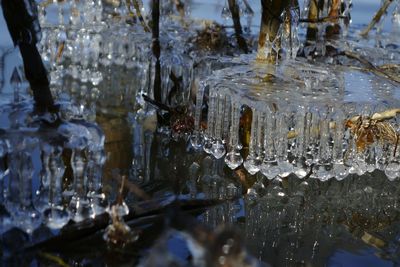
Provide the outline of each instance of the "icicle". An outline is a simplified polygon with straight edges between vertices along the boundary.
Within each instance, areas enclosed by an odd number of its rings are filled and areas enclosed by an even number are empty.
[[[239,140],[239,135],[240,113],[240,108],[239,104],[236,101],[232,102],[231,120],[229,140],[229,144],[231,151],[227,154],[225,158],[225,162],[228,166],[228,167],[232,169],[236,169],[238,167],[243,163],[243,159],[240,153]]]
[[[51,175],[49,167],[49,163],[51,152],[52,154],[53,147],[46,143],[42,143],[41,146],[41,158],[42,168],[40,174],[40,186],[38,190],[36,192],[35,207],[39,212],[43,212],[44,210],[48,208],[49,200],[50,185]]]
[[[323,112],[320,116],[320,121],[318,130],[319,132],[319,148],[318,159],[316,160],[317,164],[316,164],[314,173],[315,177],[322,181],[326,181],[334,176],[334,174],[331,169],[332,169],[332,153],[331,148],[329,143],[330,141],[330,131],[329,127],[330,119],[329,114]]]
[[[192,147],[198,150],[202,148],[204,140],[204,138],[201,132],[201,117],[202,113],[203,103],[205,88],[206,87],[205,82],[201,81],[199,84],[196,96],[195,112],[194,119],[194,131],[190,139]]]
[[[271,180],[275,178],[280,172],[278,165],[277,167],[276,154],[274,139],[278,137],[276,136],[277,130],[275,124],[276,120],[275,115],[271,110],[267,110],[265,117],[265,123],[264,121],[265,126],[264,135],[264,150],[265,152],[263,161],[260,168],[261,171],[264,176]]]
[[[68,212],[64,209],[62,201],[62,181],[65,168],[62,158],[62,149],[58,147],[52,153],[49,158],[50,183],[49,200],[49,208],[44,212],[45,222],[48,227],[52,229],[59,229],[68,223],[70,218]]]
[[[230,96],[229,95],[225,95],[225,103],[224,112],[222,116],[222,124],[223,122],[222,131],[222,139],[224,143],[228,142],[230,137],[230,132],[232,105],[232,101]]]
[[[305,136],[304,138],[305,133],[305,129],[306,115],[305,109],[303,106],[299,107],[296,115],[296,119],[294,128],[294,132],[296,136],[293,154],[296,157],[295,161],[296,167],[295,165],[294,173],[300,178],[304,178],[307,174],[308,172],[304,165],[305,147],[306,149]]]
[[[251,134],[249,148],[249,154],[244,163],[244,166],[248,172],[252,175],[256,174],[260,169],[261,161],[262,163],[259,153],[258,155],[259,150],[259,146],[258,142],[259,140],[257,134],[262,132],[261,131],[261,118],[262,116],[257,110],[253,109],[253,113],[251,129]]]
[[[104,150],[95,150],[88,152],[89,158],[87,166],[88,189],[88,193],[87,195],[90,201],[94,211],[95,215],[101,214],[101,213],[105,212],[105,196],[102,192],[102,183],[103,167],[106,159],[105,155]]]
[[[309,167],[315,163],[315,155],[317,155],[318,148],[319,134],[318,130],[319,124],[319,122],[318,111],[312,111],[314,112],[309,112],[307,113],[306,122],[306,133],[305,137],[307,138],[308,147],[306,155],[306,163]]]
[[[226,0],[225,3],[225,4],[221,12],[221,17],[226,20],[229,20],[231,17],[231,13],[229,9],[228,3],[227,1],[229,0]]]
[[[71,156],[71,165],[73,172],[74,178],[73,187],[74,193],[69,204],[69,210],[71,214],[71,218],[76,222],[79,222],[94,216],[93,210],[86,196],[87,192],[87,180],[86,173],[87,163],[84,155],[84,151],[78,149],[74,149]]]
[[[211,92],[210,92],[209,96],[208,111],[207,128],[206,132],[205,141],[203,148],[206,153],[211,154],[212,150],[212,146],[215,129],[215,115],[218,101],[217,101],[215,93]]]
[[[219,95],[216,100],[217,104],[217,112],[215,115],[215,122],[216,120],[215,128],[215,132],[214,136],[215,138],[212,145],[211,152],[214,156],[214,157],[218,159],[222,158],[225,154],[226,152],[225,147],[223,143],[222,136],[222,130],[224,119],[224,113],[226,105],[225,101],[225,97]]]
[[[41,214],[33,207],[32,200],[32,184],[34,172],[35,171],[30,153],[28,151],[24,151],[19,153],[17,160],[18,170],[19,202],[16,210],[12,211],[13,218],[18,227],[29,234],[31,234],[41,223]]]
[[[334,123],[333,145],[332,154],[333,152],[332,158],[334,163],[333,168],[334,175],[337,180],[343,180],[348,174],[348,168],[344,164],[344,143],[345,137],[344,139],[345,129],[344,125],[345,117],[344,115],[339,109],[333,117],[335,124]]]
[[[288,127],[286,115],[284,114],[278,114],[276,120],[276,125],[277,135],[275,139],[275,144],[277,161],[280,171],[279,175],[282,177],[285,177],[292,173],[294,169],[293,170],[293,165],[288,162],[288,137],[287,139],[289,129]]]

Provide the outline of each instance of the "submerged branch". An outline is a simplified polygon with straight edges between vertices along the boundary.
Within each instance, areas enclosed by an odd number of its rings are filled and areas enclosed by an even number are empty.
[[[249,53],[249,49],[246,41],[244,37],[243,38],[243,33],[241,24],[240,19],[240,13],[239,8],[236,2],[236,0],[228,0],[229,6],[230,11],[232,15],[232,19],[234,24],[235,35],[239,46],[241,50],[245,53]]]
[[[385,14],[388,8],[393,1],[394,0],[385,0],[381,7],[380,8],[374,16],[372,20],[369,24],[360,34],[361,36],[366,37],[370,31],[380,20],[383,15],[384,14]]]

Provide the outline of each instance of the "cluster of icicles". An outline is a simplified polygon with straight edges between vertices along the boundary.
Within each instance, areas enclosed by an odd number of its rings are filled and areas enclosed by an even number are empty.
[[[242,146],[239,135],[241,119],[243,112],[243,106],[239,99],[217,90],[210,90],[208,101],[207,127],[204,131],[201,127],[201,113],[203,105],[204,91],[205,86],[202,86],[197,95],[195,114],[195,129],[191,139],[192,146],[196,149],[201,149],[219,159],[225,157],[225,162],[231,169],[235,169],[242,165],[252,175],[260,172],[269,179],[273,179],[277,177],[285,177],[293,173],[300,178],[308,176],[324,181],[333,178],[341,180],[350,174],[362,175],[367,172],[372,172],[378,169],[384,171],[390,181],[400,177],[400,157],[394,145],[376,141],[361,151],[357,148],[355,139],[350,130],[344,124],[350,116],[342,107],[326,106],[313,107],[299,106],[292,109],[283,107],[277,107],[271,103],[267,103],[262,107],[251,107],[252,115],[249,147],[247,157],[243,159]]]
[[[0,235],[14,227],[16,227],[30,234],[43,224],[52,229],[60,229],[71,220],[77,222],[93,217],[106,211],[106,201],[105,196],[102,192],[102,171],[105,160],[104,143],[105,137],[103,132],[96,124],[79,120],[69,122],[65,121],[57,127],[47,127],[40,124],[30,124],[30,112],[22,109],[11,109],[9,120],[12,122],[10,128],[1,129],[0,138],[0,207],[2,211],[0,215]],[[68,166],[72,169],[72,173],[66,173]],[[8,112],[3,108],[2,112]]]

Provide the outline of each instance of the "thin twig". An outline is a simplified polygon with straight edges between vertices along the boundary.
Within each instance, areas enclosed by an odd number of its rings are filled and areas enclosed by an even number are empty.
[[[393,1],[394,0],[385,0],[385,2],[383,4],[374,16],[372,20],[369,24],[360,34],[362,36],[366,37],[370,31],[380,20],[383,15],[384,14],[385,14],[388,8]]]
[[[242,27],[240,21],[240,17],[239,8],[236,2],[236,0],[228,0],[229,6],[230,11],[232,15],[232,19],[234,24],[235,35],[239,46],[241,50],[243,50],[244,53],[248,53],[249,51],[247,43],[243,35]]]
[[[395,76],[390,74],[386,72],[382,69],[377,67],[365,58],[353,52],[349,51],[343,51],[339,53],[336,55],[340,55],[357,60],[358,61],[362,64],[370,71],[376,75],[382,77],[384,77],[390,80],[395,82],[400,83],[400,77]]]

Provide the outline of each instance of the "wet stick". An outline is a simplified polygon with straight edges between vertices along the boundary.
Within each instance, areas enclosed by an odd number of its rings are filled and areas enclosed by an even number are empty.
[[[374,16],[372,20],[369,24],[360,34],[361,36],[366,37],[372,28],[379,22],[381,18],[386,12],[388,8],[393,1],[394,0],[385,0],[385,1],[383,4]]]
[[[239,7],[236,2],[236,0],[228,0],[229,6],[230,11],[232,15],[232,19],[234,24],[235,36],[237,40],[237,42],[240,48],[244,53],[248,53],[249,49],[246,41],[244,37],[243,38],[243,33],[241,24],[240,19],[240,14]]]

